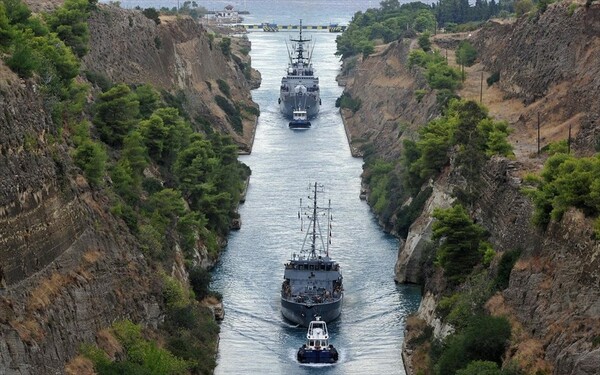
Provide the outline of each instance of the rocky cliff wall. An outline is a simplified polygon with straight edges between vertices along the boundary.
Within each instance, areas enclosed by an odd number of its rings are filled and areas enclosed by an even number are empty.
[[[89,21],[90,29],[90,51],[84,58],[84,69],[104,74],[113,81],[133,84],[148,83],[175,94],[182,92],[185,97],[184,105],[193,120],[199,116],[209,120],[214,127],[221,132],[230,134],[243,151],[250,151],[255,127],[255,117],[245,119],[243,134],[236,133],[226,119],[226,115],[214,102],[214,95],[227,96],[219,91],[217,80],[221,79],[227,82],[231,89],[231,99],[236,104],[241,102],[248,106],[255,106],[251,99],[250,84],[234,58],[225,56],[218,45],[218,41],[212,41],[205,29],[190,17],[162,17],[159,25],[146,17],[139,11],[122,9],[113,6],[103,6],[93,14]]]
[[[426,79],[416,70],[408,69],[408,57],[411,47],[411,40],[404,40],[385,45],[376,53],[359,62],[359,65],[350,72],[348,77],[338,77],[346,86],[345,91],[355,98],[361,99],[361,108],[355,113],[348,109],[341,110],[352,151],[355,156],[361,155],[360,147],[367,143],[372,143],[378,153],[387,158],[398,158],[400,154],[401,136],[410,136],[417,127],[424,124],[438,114],[435,104],[436,100],[434,92],[427,93],[419,103],[413,91],[426,88]]]
[[[514,161],[499,158],[489,161],[483,173],[481,194],[473,208],[475,221],[491,233],[490,241],[497,251],[522,250],[522,255],[511,273],[509,287],[492,298],[486,305],[491,314],[508,316],[513,326],[513,336],[506,360],[517,360],[529,374],[540,370],[555,374],[596,374],[600,364],[600,349],[592,343],[600,332],[600,246],[594,238],[592,221],[575,210],[568,212],[560,223],[555,223],[544,233],[530,225],[533,208],[530,201],[522,195],[518,166]],[[451,194],[457,182],[442,175],[434,184],[434,192],[422,214],[411,227],[406,243],[400,248],[396,277],[401,282],[419,282],[423,276],[421,251],[431,239],[431,202]],[[432,311],[445,286],[438,273],[425,275],[425,297],[417,315],[433,328],[438,338],[452,332],[451,327],[445,326]],[[410,363],[412,350],[405,348],[404,359]]]
[[[600,95],[600,23],[600,5],[596,3],[587,8],[582,3],[558,2],[549,6],[544,14],[527,14],[510,23],[495,21],[491,21],[472,35],[471,40],[478,50],[480,60],[487,72],[500,72],[500,80],[498,84],[506,97],[515,97],[521,99],[526,106],[521,115],[517,126],[535,126],[537,114],[541,112],[543,128],[560,129],[572,124],[573,134],[577,134],[576,145],[580,152],[594,152],[599,134],[600,111],[597,99]],[[568,131],[564,128],[560,132],[560,138],[565,139]]]
[[[505,360],[517,360],[528,373],[579,374],[595,374],[600,366],[600,348],[594,343],[600,335],[600,281],[599,246],[592,233],[593,224],[579,212],[570,210],[561,221],[542,231],[531,226],[532,202],[521,193],[523,170],[530,170],[532,164],[530,151],[517,154],[527,159],[508,160],[501,158],[491,159],[482,171],[480,195],[471,210],[476,222],[489,230],[493,247],[500,252],[516,249],[524,251],[511,274],[509,288],[493,296],[486,306],[491,314],[508,316],[513,327],[513,338]],[[520,142],[521,128],[533,126],[536,114],[540,111],[547,141],[566,139],[566,125],[573,125],[576,153],[592,153],[597,143],[599,110],[597,105],[600,49],[598,34],[598,4],[587,9],[580,3],[570,16],[567,3],[552,4],[543,15],[524,17],[513,23],[492,21],[470,38],[478,49],[486,75],[500,71],[499,87],[506,99],[521,99],[524,105],[505,109],[522,111],[508,116],[515,131],[514,142]],[[426,88],[424,80],[406,68],[406,58],[410,44],[406,42],[386,47],[365,59],[346,79],[348,92],[362,100],[362,107],[354,114],[344,109],[343,114],[351,142],[371,140],[381,155],[392,158],[400,154],[398,137],[408,136],[391,126],[397,121],[422,125],[435,114],[428,103],[436,101],[426,95],[420,104],[415,99],[414,90]],[[414,223],[400,249],[396,277],[399,282],[419,282],[424,278],[424,297],[419,314],[441,337],[453,330],[440,322],[435,313],[436,302],[445,285],[439,273],[421,269],[423,252],[431,236],[431,206],[450,204],[453,190],[466,183],[451,166],[438,179],[430,182],[433,192],[421,215]],[[404,351],[410,369],[412,350]]]
[[[71,191],[66,175],[69,168],[69,163],[66,148],[56,141],[58,132],[46,110],[44,100],[36,93],[39,89],[35,84],[19,80],[4,64],[0,64],[0,75],[4,78],[0,83],[0,157],[0,227],[2,231],[0,238],[0,282],[4,285],[12,285],[42,269],[70,246],[84,229],[82,219],[85,215],[75,200],[75,194]]]
[[[93,194],[82,178],[72,179],[72,164],[66,147],[49,115],[39,88],[30,81],[21,80],[0,62],[0,109],[0,208],[0,374],[63,374],[65,363],[76,354],[82,342],[94,342],[96,332],[118,319],[126,318],[156,326],[160,319],[160,288],[151,276],[153,274],[122,223],[115,221],[107,211],[108,204],[99,196]]]
[[[21,80],[0,60],[0,375],[62,374],[66,372],[65,365],[77,354],[81,344],[98,342],[100,331],[118,320],[129,319],[148,327],[157,327],[163,318],[163,299],[160,279],[148,263],[123,221],[115,218],[109,211],[110,202],[102,192],[91,189],[75,167],[69,153],[68,129],[54,123],[50,115],[52,103],[47,102],[34,80]],[[167,20],[158,26],[137,12],[102,5],[90,21],[91,49],[82,68],[106,75],[112,80],[133,83],[149,83],[173,93],[183,90],[192,115],[203,114],[215,122],[220,130],[233,133],[221,109],[214,105],[214,95],[219,93],[217,78],[230,83],[233,101],[251,104],[248,84],[236,62],[226,58],[210,41],[204,30],[189,18]],[[241,147],[249,149],[255,122],[247,118],[243,136],[235,136]],[[187,278],[180,261],[173,264],[172,275],[181,279]],[[206,249],[198,249],[198,264],[206,264]]]

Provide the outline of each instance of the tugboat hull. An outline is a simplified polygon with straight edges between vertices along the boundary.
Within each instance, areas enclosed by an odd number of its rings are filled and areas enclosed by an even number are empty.
[[[319,350],[306,349],[305,345],[298,350],[297,357],[298,361],[302,363],[334,363],[338,361],[339,355],[336,349],[331,345],[329,347]]]
[[[283,298],[281,300],[282,313],[285,318],[295,323],[305,327],[309,326],[310,322],[314,320],[316,316],[320,316],[322,321],[329,322],[338,318],[341,313],[343,297],[335,301],[329,303],[325,303],[310,305],[293,302]]]

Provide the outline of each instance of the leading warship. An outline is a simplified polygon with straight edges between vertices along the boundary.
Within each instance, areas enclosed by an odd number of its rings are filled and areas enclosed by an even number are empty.
[[[292,51],[288,50],[288,54],[289,62],[286,74],[282,79],[280,89],[280,96],[278,100],[281,112],[288,118],[292,118],[294,111],[301,110],[305,110],[309,119],[314,117],[318,114],[321,103],[320,95],[319,78],[314,75],[315,73],[312,63],[312,53],[315,44],[311,44],[312,39],[304,39],[302,35],[303,26],[300,20],[299,33],[299,39],[294,39],[290,38],[292,45]]]
[[[308,225],[302,247],[299,253],[292,254],[291,259],[285,264],[284,279],[281,291],[281,307],[283,316],[290,321],[306,327],[318,316],[326,323],[337,318],[341,312],[343,297],[343,279],[339,264],[329,257],[329,245],[331,241],[331,231],[332,219],[330,203],[327,208],[317,207],[317,192],[323,189],[316,183],[311,187],[312,197],[308,196],[312,202],[305,210],[302,206],[302,199],[300,203],[301,211],[297,214],[302,221],[302,229],[305,217],[308,221]],[[321,230],[327,228],[327,235],[323,237]],[[326,215],[326,224],[318,220]]]

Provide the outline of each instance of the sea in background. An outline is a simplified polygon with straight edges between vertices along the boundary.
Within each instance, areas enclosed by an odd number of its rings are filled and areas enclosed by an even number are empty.
[[[356,12],[380,6],[378,1],[365,0],[361,1],[357,0],[266,0],[236,0],[232,1],[220,0],[213,0],[207,1],[197,0],[196,3],[209,11],[221,11],[228,5],[232,5],[237,11],[247,11],[251,13],[242,15],[244,19],[242,23],[253,24],[259,24],[265,22],[284,25],[297,24],[299,19],[303,19],[305,24],[326,25],[333,23],[347,24]],[[163,7],[171,8],[181,6],[185,0],[120,0],[121,7],[128,8],[140,7],[147,8],[153,7],[159,9]]]
[[[419,286],[396,285],[393,279],[399,244],[397,239],[383,232],[365,201],[359,200],[362,166],[362,159],[351,156],[341,117],[334,103],[344,90],[334,80],[342,64],[334,54],[336,34],[326,31],[304,33],[315,42],[313,61],[320,82],[322,103],[321,112],[307,131],[290,130],[277,105],[279,86],[287,65],[286,41],[298,34],[291,32],[256,32],[247,33],[252,45],[252,66],[260,71],[263,79],[260,87],[252,92],[253,100],[259,104],[261,111],[252,153],[239,158],[253,170],[245,203],[240,206],[242,228],[230,235],[228,245],[213,273],[212,288],[223,294],[225,316],[221,329],[216,374],[405,374],[401,354],[406,316],[417,309],[421,298]],[[340,351],[340,361],[334,365],[301,365],[296,360],[296,351],[305,341],[306,329],[289,323],[282,317],[280,309],[280,293],[285,263],[293,253],[300,250],[304,237],[297,215],[300,197],[306,202],[309,192],[307,187],[315,182],[323,184],[333,210],[333,237],[329,255],[341,264],[344,279],[345,295],[341,318],[329,324],[331,342]],[[296,24],[301,17],[305,25],[326,25],[332,22],[347,24],[355,12],[379,4],[371,1],[346,1],[304,0],[286,1],[249,0],[245,1],[197,1],[208,10],[221,10],[228,4],[251,13],[245,16],[244,23],[274,22],[280,24]],[[176,1],[121,1],[122,7],[176,7]]]

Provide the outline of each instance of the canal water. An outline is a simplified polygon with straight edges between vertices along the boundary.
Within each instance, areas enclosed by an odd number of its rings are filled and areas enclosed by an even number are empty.
[[[381,231],[367,204],[359,199],[362,160],[351,156],[341,118],[334,104],[343,91],[334,80],[340,69],[339,59],[334,55],[336,35],[325,32],[306,34],[315,40],[314,65],[320,80],[322,100],[321,112],[308,130],[290,130],[277,105],[279,83],[286,67],[285,39],[294,34],[283,32],[275,33],[253,32],[248,35],[252,43],[252,65],[262,73],[262,86],[251,94],[261,110],[252,153],[240,159],[253,169],[246,201],[239,209],[243,223],[240,231],[231,234],[227,248],[213,274],[213,289],[222,293],[226,312],[221,327],[217,374],[302,374],[306,373],[343,374],[405,374],[400,354],[406,315],[418,307],[420,296],[418,287],[394,285],[393,274],[399,241]],[[334,366],[300,365],[295,359],[296,351],[303,342],[307,330],[287,323],[281,315],[279,295],[285,263],[292,253],[300,250],[305,233],[301,231],[298,217],[299,199],[308,200],[308,186],[316,182],[324,185],[326,198],[331,199],[333,214],[333,236],[329,254],[341,264],[344,279],[345,297],[341,318],[329,325],[332,342],[340,351],[340,362]]]
[[[253,99],[260,105],[261,112],[251,155],[240,157],[252,170],[246,201],[240,208],[242,228],[230,236],[229,243],[213,273],[212,288],[222,293],[226,318],[222,321],[216,374],[404,374],[401,352],[406,315],[418,308],[420,293],[419,287],[394,285],[393,274],[399,244],[396,239],[382,232],[367,204],[359,199],[362,160],[351,156],[341,118],[334,105],[343,90],[335,80],[341,65],[335,54],[335,34],[326,32],[305,33],[315,41],[313,64],[320,79],[322,106],[318,118],[312,121],[312,128],[304,131],[290,130],[277,105],[279,85],[287,63],[286,39],[297,34],[285,32],[272,33],[251,32],[248,36],[252,43],[252,65],[261,72],[263,80],[260,88],[252,92]],[[287,323],[281,315],[279,298],[285,263],[292,253],[300,251],[305,232],[301,232],[298,211],[300,198],[307,202],[309,184],[322,183],[326,192],[323,197],[331,200],[333,215],[333,235],[329,255],[340,263],[344,277],[345,297],[341,317],[329,325],[331,341],[340,351],[340,361],[334,365],[300,365],[295,358],[297,349],[304,343],[306,329]],[[196,2],[209,10],[220,10],[230,3],[237,9],[248,10],[243,23],[254,24],[269,22],[285,25],[296,24],[301,17],[305,25],[347,24],[356,11],[378,6],[379,1],[357,0],[207,0]],[[176,0],[121,0],[123,7],[172,7],[177,5]]]

